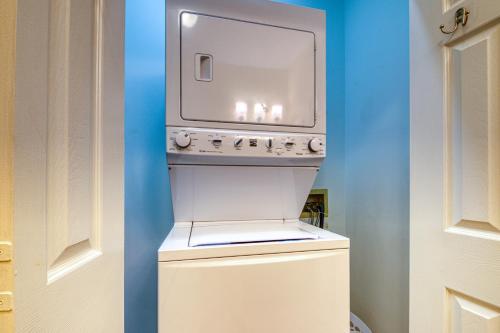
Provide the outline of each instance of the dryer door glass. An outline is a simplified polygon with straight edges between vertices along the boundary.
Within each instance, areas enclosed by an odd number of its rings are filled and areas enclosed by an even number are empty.
[[[181,16],[181,117],[186,120],[308,127],[314,127],[315,120],[315,35],[311,32],[184,12]]]

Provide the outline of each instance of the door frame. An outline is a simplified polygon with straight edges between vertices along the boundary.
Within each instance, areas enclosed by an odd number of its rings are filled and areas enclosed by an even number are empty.
[[[16,35],[17,0],[1,0],[0,5],[0,72],[2,76],[0,83],[0,332],[14,332],[14,313],[12,305],[14,282],[12,250],[13,232],[13,164],[14,126],[15,84]]]

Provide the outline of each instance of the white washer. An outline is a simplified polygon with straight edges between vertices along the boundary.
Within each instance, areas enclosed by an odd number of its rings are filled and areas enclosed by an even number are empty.
[[[349,332],[349,290],[348,239],[301,222],[259,222],[194,223],[177,223],[159,250],[159,314],[160,332],[270,332],[295,332],[300,333]],[[303,239],[292,241],[266,241],[285,237]],[[239,245],[221,245],[232,241]]]
[[[236,332],[303,333],[344,333],[349,331],[349,239],[301,222],[298,218],[326,153],[325,70],[325,16],[321,11],[260,0],[168,0],[167,5],[167,109],[166,120],[167,151],[175,224],[158,252],[158,313],[160,333],[232,333]]]

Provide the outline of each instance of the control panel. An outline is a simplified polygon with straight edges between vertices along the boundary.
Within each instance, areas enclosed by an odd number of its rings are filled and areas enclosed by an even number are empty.
[[[326,151],[324,135],[312,134],[285,133],[273,132],[239,131],[193,128],[168,127],[167,130],[167,153],[175,154],[220,156],[265,157],[306,158],[324,157]]]

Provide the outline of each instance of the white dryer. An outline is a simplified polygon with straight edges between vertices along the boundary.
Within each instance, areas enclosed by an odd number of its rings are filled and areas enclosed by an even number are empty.
[[[326,152],[325,109],[325,17],[322,11],[258,0],[168,0],[167,5],[167,106],[166,117],[167,153],[175,223],[158,252],[158,313],[160,333],[230,333],[237,332],[292,333],[344,333],[349,331],[349,239],[301,222],[298,218]]]

